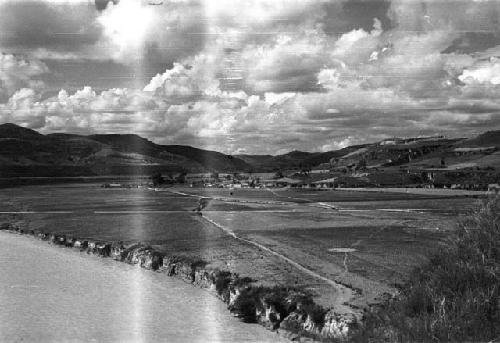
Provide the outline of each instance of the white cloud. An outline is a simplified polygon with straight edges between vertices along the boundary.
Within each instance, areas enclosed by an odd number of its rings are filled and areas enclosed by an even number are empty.
[[[42,99],[35,79],[46,70],[43,64],[35,64],[23,69],[19,60],[3,74],[0,63],[0,76],[5,94],[12,97],[0,108],[3,121],[21,122],[48,132],[61,130],[85,133],[98,132],[134,132],[163,143],[190,144],[227,152],[274,153],[284,150],[327,150],[392,135],[411,135],[413,130],[419,133],[433,133],[437,130],[451,131],[471,126],[487,128],[500,125],[493,113],[500,111],[500,64],[495,60],[482,61],[480,54],[443,53],[460,35],[456,28],[473,29],[480,26],[467,15],[483,15],[489,11],[458,2],[457,8],[426,2],[424,6],[411,1],[396,1],[390,6],[393,28],[372,17],[373,28],[355,26],[341,32],[326,32],[324,1],[244,0],[236,7],[231,1],[191,0],[170,2],[158,7],[124,0],[119,4],[102,11],[97,20],[104,33],[96,45],[98,57],[111,57],[122,63],[134,63],[139,72],[150,56],[158,53],[158,60],[170,67],[157,75],[141,89],[113,88],[98,92],[96,87],[82,87],[75,92],[62,90],[57,96]],[[53,60],[82,57],[82,50],[77,53],[39,49],[31,52]],[[493,22],[487,21],[484,27],[494,29]],[[190,45],[176,50],[180,43]],[[494,49],[483,54],[493,55]],[[342,10],[342,2],[335,9]]]
[[[39,89],[44,84],[39,80],[34,80],[33,78],[48,72],[48,67],[43,62],[36,60],[29,60],[10,54],[0,54],[0,102],[1,102],[11,95],[18,89],[22,87],[29,87]]]
[[[476,64],[473,68],[469,69],[465,69],[462,74],[458,78],[459,80],[468,85],[477,84],[488,83],[494,85],[500,85],[500,61],[494,58],[489,61],[483,61]]]
[[[205,95],[216,95],[219,91],[219,81],[215,77],[217,63],[215,55],[199,55],[191,61],[186,61],[186,64],[174,63],[173,67],[162,74],[158,74],[144,87],[144,91],[153,92],[169,97],[197,97]]]

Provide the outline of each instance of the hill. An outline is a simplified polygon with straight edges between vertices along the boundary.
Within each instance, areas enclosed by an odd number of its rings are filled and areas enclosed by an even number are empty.
[[[368,144],[351,146],[338,150],[323,152],[313,152],[293,151],[280,155],[228,155],[184,145],[161,145],[134,134],[96,134],[87,136],[67,133],[57,133],[45,135],[33,130],[8,123],[0,126],[0,177],[33,176],[85,176],[141,174],[148,175],[158,172],[269,172],[307,171],[313,169],[327,169],[343,172],[356,172],[360,170],[378,170],[382,172],[389,172],[403,169],[422,170],[433,168],[456,170],[471,168],[500,168],[500,131],[490,131],[472,138],[449,139],[442,136],[407,138],[394,138]]]
[[[85,176],[98,175],[151,174],[157,172],[161,172],[244,171],[251,169],[250,165],[235,157],[216,152],[199,149],[187,146],[173,145],[159,145],[139,136],[131,134],[122,135],[114,134],[84,136],[72,134],[60,133],[44,135],[32,130],[8,123],[0,126],[0,177],[37,176]]]
[[[476,147],[485,146],[491,146],[500,147],[500,130],[496,130],[498,131],[488,131],[475,137],[470,139],[466,139],[461,142],[461,145],[466,146]]]
[[[265,172],[270,172],[280,170],[291,170],[310,169],[326,163],[329,163],[332,158],[338,158],[355,150],[360,146],[352,146],[339,150],[324,152],[311,152],[293,151],[285,154],[273,156],[274,155],[236,155],[236,157],[241,159],[251,165],[256,171]]]

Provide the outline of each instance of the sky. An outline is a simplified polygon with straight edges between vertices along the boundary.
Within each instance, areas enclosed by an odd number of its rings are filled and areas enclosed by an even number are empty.
[[[292,150],[326,151],[397,136],[445,135],[451,137],[464,137],[500,128],[500,0],[115,0],[0,0],[0,123],[12,122],[44,133],[63,132],[83,134],[104,133],[135,133],[161,144],[183,144],[234,154],[281,154]]]

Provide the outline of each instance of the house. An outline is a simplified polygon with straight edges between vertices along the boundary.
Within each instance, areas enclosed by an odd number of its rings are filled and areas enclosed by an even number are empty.
[[[455,148],[453,151],[456,156],[472,155],[479,154],[488,154],[492,153],[496,151],[496,147],[492,146],[488,147],[469,147]]]
[[[493,183],[495,184],[489,184],[488,187],[488,192],[490,192],[499,193],[500,189],[500,185],[497,183]]]
[[[310,171],[310,174],[322,174],[329,173],[330,171],[330,169],[314,169]]]
[[[332,177],[334,178],[330,178],[313,182],[313,185],[317,188],[334,188],[338,186],[337,182],[338,178],[336,177]]]
[[[300,180],[298,180],[286,177],[285,177],[273,180],[266,180],[262,182],[267,186],[265,187],[297,187],[304,183]]]
[[[118,183],[106,183],[108,184],[103,184],[102,187],[105,188],[119,188],[123,187],[122,184]]]

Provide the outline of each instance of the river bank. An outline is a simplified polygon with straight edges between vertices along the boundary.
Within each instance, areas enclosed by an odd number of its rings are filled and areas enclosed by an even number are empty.
[[[228,305],[230,311],[245,322],[258,323],[269,329],[275,330],[285,337],[293,339],[304,337],[319,339],[332,339],[343,338],[347,336],[351,325],[355,323],[355,318],[338,314],[333,310],[326,310],[315,304],[310,294],[297,289],[281,287],[266,287],[253,285],[253,280],[247,277],[241,278],[236,274],[223,270],[205,269],[206,263],[202,260],[190,259],[177,256],[170,256],[159,252],[148,246],[137,244],[126,246],[120,243],[99,242],[90,240],[81,240],[75,237],[70,237],[31,230],[27,232],[14,225],[6,223],[1,226],[3,231],[31,236],[50,243],[57,246],[77,249],[81,252],[102,257],[107,257],[130,264],[138,265],[144,269],[160,272],[208,290]]]
[[[259,326],[243,323],[228,313],[224,305],[208,292],[191,286],[175,278],[166,278],[163,274],[150,272],[142,268],[91,255],[79,253],[73,249],[58,249],[34,238],[0,231],[0,262],[2,273],[0,281],[0,342],[146,342],[159,341],[180,342],[266,342],[285,341],[272,332]]]

